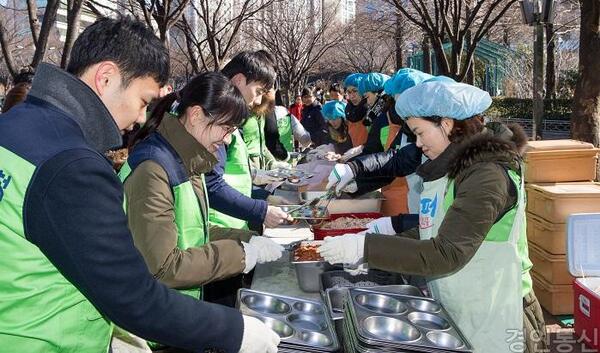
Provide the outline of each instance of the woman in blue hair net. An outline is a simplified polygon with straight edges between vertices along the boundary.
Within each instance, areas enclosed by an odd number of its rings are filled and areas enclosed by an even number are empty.
[[[345,113],[346,103],[338,100],[332,100],[327,102],[323,105],[322,112],[324,118],[328,126],[329,137],[334,146],[336,154],[342,154],[352,147],[352,141],[348,132],[348,127],[345,120]]]
[[[541,309],[533,290],[530,272],[533,263],[529,260],[525,224],[525,195],[522,164],[522,154],[527,138],[519,126],[507,127],[499,123],[484,125],[482,115],[492,103],[488,93],[470,85],[448,81],[434,80],[419,84],[401,94],[395,108],[416,136],[416,145],[430,159],[417,168],[417,173],[423,180],[423,188],[420,194],[419,227],[397,234],[389,235],[365,233],[326,238],[319,251],[326,261],[354,266],[365,264],[373,268],[426,277],[431,295],[441,302],[473,346],[475,353],[540,352],[547,348],[545,326]]]

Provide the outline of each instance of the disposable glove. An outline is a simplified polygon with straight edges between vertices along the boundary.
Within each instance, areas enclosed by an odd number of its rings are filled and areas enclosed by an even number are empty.
[[[254,245],[244,242],[242,242],[243,248],[244,248],[245,258],[245,267],[243,272],[245,273],[249,273],[255,266],[257,262],[258,258],[258,250]]]
[[[387,235],[394,235],[398,233],[393,229],[392,221],[392,217],[382,217],[370,222],[366,224],[367,229],[366,233],[371,233]]]
[[[288,163],[283,161],[275,161],[271,164],[270,168],[271,170],[276,169],[290,169],[292,168],[291,164]]]
[[[277,206],[284,205],[292,205],[293,203],[285,198],[281,196],[273,195],[269,195],[266,200],[269,205]]]
[[[260,320],[251,316],[243,315],[244,328],[241,346],[239,352],[240,353],[276,353],[278,344],[280,343],[280,338],[274,331],[269,328]]]
[[[278,244],[271,239],[266,237],[260,236],[254,236],[250,238],[249,244],[256,248],[258,256],[257,259],[257,263],[261,264],[278,260],[282,255],[284,248],[279,244]]]
[[[359,145],[359,146],[351,148],[343,154],[340,160],[340,162],[346,162],[350,159],[356,156],[361,154],[364,148],[364,145]]]
[[[277,178],[269,175],[267,171],[261,170],[256,170],[256,173],[253,178],[252,183],[255,185],[267,185],[282,180],[281,178]]]
[[[344,266],[343,270],[353,276],[357,276],[363,274],[367,274],[369,269],[367,264],[366,263],[362,263],[356,267],[352,266]]]
[[[328,181],[326,189],[329,189],[335,186],[335,190],[337,194],[344,192],[352,193],[357,191],[357,186],[354,180],[355,176],[350,167],[346,164],[337,163],[334,167],[332,171],[328,177]]]
[[[268,206],[264,222],[264,225],[268,228],[275,228],[281,224],[285,221],[293,221],[293,218],[283,211],[278,207],[272,206]]]
[[[358,234],[349,234],[333,237],[326,237],[322,245],[318,249],[319,252],[326,261],[332,264],[338,264],[338,263],[354,265],[358,265],[364,256],[364,251],[365,235],[360,233]]]

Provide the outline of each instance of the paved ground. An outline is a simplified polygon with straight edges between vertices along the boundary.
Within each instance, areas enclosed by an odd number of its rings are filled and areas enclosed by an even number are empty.
[[[547,331],[549,335],[550,345],[550,353],[587,353],[598,352],[585,346],[580,342],[579,338],[575,336],[573,327],[562,327],[554,317],[546,312],[544,312],[545,316],[545,320],[547,327]],[[541,353],[547,353],[545,352],[538,352]]]

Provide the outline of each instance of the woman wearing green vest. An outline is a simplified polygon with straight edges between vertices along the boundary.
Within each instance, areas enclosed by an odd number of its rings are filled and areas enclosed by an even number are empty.
[[[476,353],[523,352],[538,352],[545,348],[545,328],[541,309],[533,291],[525,227],[525,197],[521,154],[527,139],[519,127],[507,128],[500,124],[483,125],[481,115],[491,104],[490,94],[472,86],[455,82],[429,81],[418,85],[406,91],[398,98],[397,111],[417,137],[417,145],[430,160],[419,167],[416,173],[423,178],[423,189],[420,195],[419,227],[396,235],[358,234],[326,239],[320,250],[322,256],[331,263],[366,264],[370,267],[427,277],[430,293],[441,302],[473,346]]]
[[[181,91],[167,95],[158,103],[147,122],[134,138],[130,155],[119,175],[124,183],[127,213],[135,244],[143,256],[150,270],[157,279],[198,299],[202,298],[202,285],[207,283],[250,271],[257,264],[276,260],[281,256],[283,248],[269,239],[255,235],[248,231],[214,227],[209,227],[208,204],[204,182],[204,174],[212,169],[217,160],[214,154],[220,144],[229,139],[247,114],[247,106],[240,92],[221,73],[205,73],[195,77]]]
[[[267,94],[263,95],[262,103],[251,108],[251,114],[241,127],[240,130],[248,151],[248,157],[251,167],[260,170],[269,170],[279,165],[284,166],[288,163],[278,163],[275,158],[268,149],[266,145],[265,130],[265,118],[274,108],[274,90],[270,90]]]

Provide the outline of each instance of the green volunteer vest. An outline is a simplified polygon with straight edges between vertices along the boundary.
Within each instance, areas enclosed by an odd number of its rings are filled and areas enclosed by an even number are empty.
[[[247,197],[251,197],[252,187],[252,178],[248,158],[248,149],[239,131],[235,131],[231,137],[231,142],[227,148],[227,158],[223,178],[229,185]],[[211,224],[221,227],[239,229],[248,229],[248,223],[244,220],[238,219],[217,211],[211,208],[209,212]]]
[[[385,148],[389,135],[390,130],[389,125],[386,126],[381,128],[380,133],[380,140],[382,148],[385,150]]]
[[[288,152],[292,152],[294,147],[294,142],[291,118],[292,117],[288,114],[280,117],[276,116],[277,121],[278,131],[280,136],[279,140]]]
[[[266,147],[264,139],[264,131],[265,119],[253,115],[249,117],[241,128],[243,135],[243,140],[247,147],[248,152],[248,156],[254,158],[259,157],[261,161],[261,166],[263,166],[264,154],[263,152]]]
[[[519,255],[521,259],[522,269],[522,292],[523,296],[527,295],[532,289],[532,279],[529,272],[533,265],[529,258],[526,231],[526,224],[523,224],[517,245]],[[514,207],[509,211],[498,221],[492,226],[484,241],[503,242],[508,241],[516,213],[516,207]],[[446,193],[444,201],[444,207],[447,212],[454,200],[455,188],[454,180],[450,180],[448,184],[448,190]],[[516,187],[519,196],[525,190],[520,190],[521,180],[521,176],[516,172],[512,170],[508,170],[509,177]],[[526,222],[524,216],[523,221]]]
[[[23,205],[27,188],[35,171],[35,166],[5,148],[0,147],[0,254],[0,317],[0,350],[15,352],[72,353],[95,353],[108,351],[112,332],[112,324],[106,319],[101,314],[73,284],[67,280],[37,247],[25,238],[23,223]]]
[[[196,194],[193,189],[192,182],[189,180],[175,186],[171,185],[171,189],[174,196],[174,202],[173,206],[178,236],[177,241],[177,247],[183,250],[194,247],[199,247],[205,245],[208,240],[209,234],[206,210],[202,210]],[[126,162],[121,169],[118,176],[123,184],[127,178],[133,171],[128,162]],[[184,294],[189,295],[197,299],[202,299],[202,288],[193,288],[195,289],[178,290]],[[205,191],[204,177],[202,174],[202,181]],[[208,198],[205,201],[208,206]]]

